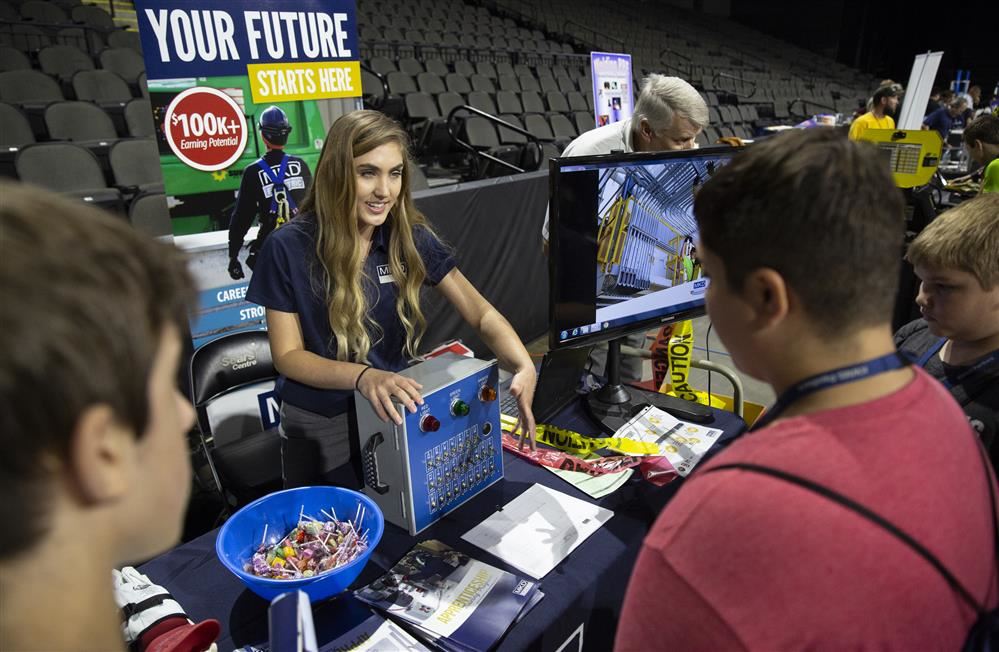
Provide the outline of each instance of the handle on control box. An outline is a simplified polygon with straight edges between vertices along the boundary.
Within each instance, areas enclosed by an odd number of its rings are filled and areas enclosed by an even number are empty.
[[[381,495],[389,492],[389,485],[380,482],[378,467],[375,450],[380,444],[384,443],[384,438],[381,432],[376,432],[368,441],[365,445],[362,451],[362,462],[364,481],[366,485]]]

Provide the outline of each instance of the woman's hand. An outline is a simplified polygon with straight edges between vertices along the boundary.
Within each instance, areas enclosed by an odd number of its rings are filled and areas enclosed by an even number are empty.
[[[535,368],[531,365],[520,369],[514,375],[510,385],[509,393],[517,398],[520,415],[513,432],[516,433],[518,428],[522,429],[519,449],[523,448],[526,435],[530,437],[531,450],[536,450],[536,424],[531,408],[536,387],[537,375]]]
[[[392,372],[383,371],[373,368],[367,368],[362,373],[356,385],[358,390],[371,404],[379,418],[385,421],[391,420],[397,425],[402,425],[403,419],[392,402],[392,397],[397,398],[412,413],[417,412],[417,404],[423,405],[423,401],[420,391],[423,386],[414,380]]]

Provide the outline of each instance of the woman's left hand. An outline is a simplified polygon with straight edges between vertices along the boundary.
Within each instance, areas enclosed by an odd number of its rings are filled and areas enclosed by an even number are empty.
[[[534,416],[531,409],[535,392],[537,377],[536,369],[532,366],[522,368],[515,373],[510,385],[509,393],[517,398],[520,416],[513,432],[517,432],[519,427],[521,434],[519,448],[523,448],[526,434],[530,438],[531,450],[536,450],[536,426]]]

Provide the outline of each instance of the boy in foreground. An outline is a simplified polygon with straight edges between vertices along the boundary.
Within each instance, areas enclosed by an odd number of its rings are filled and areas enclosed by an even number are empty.
[[[4,496],[0,518],[0,650],[125,650],[121,618],[112,591],[112,568],[157,555],[178,541],[191,482],[186,435],[194,420],[193,408],[176,390],[182,328],[192,290],[180,251],[138,235],[128,224],[85,206],[28,186],[0,183],[0,270],[2,342],[0,353],[0,436],[0,489]]]
[[[992,608],[998,599],[989,488],[995,489],[977,441],[959,407],[939,383],[897,354],[890,326],[903,240],[903,203],[875,147],[846,140],[831,130],[802,130],[771,138],[741,153],[704,185],[694,204],[700,235],[698,251],[709,285],[706,305],[714,326],[740,369],[771,384],[780,398],[754,429],[694,473],[659,517],[645,541],[631,579],[617,633],[617,650],[942,649],[959,649],[977,615],[928,562],[887,531],[831,499],[787,481],[751,470],[716,467],[738,463],[760,465],[799,476],[846,496],[892,522],[932,551],[978,603]]]

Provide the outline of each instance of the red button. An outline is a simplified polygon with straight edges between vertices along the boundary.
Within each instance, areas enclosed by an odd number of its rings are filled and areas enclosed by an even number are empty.
[[[439,430],[441,425],[440,421],[432,415],[425,415],[420,422],[420,429],[425,432],[435,432]]]

